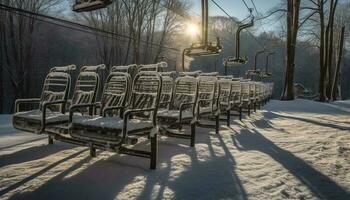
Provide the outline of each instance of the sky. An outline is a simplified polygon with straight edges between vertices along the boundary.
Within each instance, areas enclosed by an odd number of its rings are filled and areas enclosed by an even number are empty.
[[[238,19],[238,20],[242,20],[246,18],[249,14],[249,12],[242,0],[215,0],[215,2],[221,6],[228,14]],[[263,16],[271,9],[275,6],[281,1],[279,0],[253,0],[259,13]],[[211,0],[207,0],[209,1],[209,16],[213,16],[218,15],[225,16],[225,13],[218,8]],[[193,0],[193,6],[189,14],[192,15],[197,15],[201,14],[201,0]],[[268,24],[262,23],[264,24],[258,24],[261,26],[258,31],[270,31],[274,29],[274,27],[270,25],[272,24]],[[252,2],[252,0],[244,0],[247,4],[249,8],[254,8]],[[254,9],[253,14],[255,17],[257,14]]]
[[[248,10],[242,0],[214,0],[218,4],[223,8],[224,8],[227,13],[239,20],[245,19],[249,14]],[[264,16],[267,12],[275,6],[281,0],[244,0],[247,4],[249,8],[254,8],[252,2],[253,1],[257,8],[258,12]],[[191,0],[192,4],[192,8],[190,9],[189,14],[195,16],[200,16],[201,12],[201,0]],[[214,16],[218,15],[225,16],[225,15],[212,1],[212,0],[208,0],[209,4],[209,15]],[[260,23],[258,27],[258,32],[271,31],[275,28],[270,24]],[[62,1],[62,7],[69,8],[71,3],[69,0]],[[69,15],[73,12],[69,9],[64,9],[64,14]],[[253,10],[254,17],[258,14],[254,11]]]
[[[235,17],[239,19],[243,19],[249,15],[248,9],[246,7],[243,2],[243,0],[216,0],[214,1],[220,5],[220,6],[226,10],[226,12]],[[253,0],[256,6],[258,11],[263,14],[267,11],[275,6],[280,0]],[[209,15],[226,15],[210,0],[209,0]],[[193,0],[194,4],[193,5],[193,12],[200,14],[201,8],[201,1],[199,0]],[[251,0],[244,0],[250,8],[254,8],[252,2],[251,4]],[[256,15],[255,10],[254,13],[252,13]]]

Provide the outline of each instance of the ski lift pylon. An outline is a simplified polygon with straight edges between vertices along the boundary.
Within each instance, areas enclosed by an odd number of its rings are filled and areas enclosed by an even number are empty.
[[[112,3],[112,1],[110,0],[75,0],[75,4],[73,6],[73,11],[78,12],[86,12],[95,10],[107,7],[108,5]]]
[[[182,67],[183,71],[185,71],[184,64],[185,56],[191,57],[204,56],[209,56],[218,55],[222,50],[222,46],[219,38],[217,36],[216,42],[208,42],[208,0],[203,0],[201,1],[202,9],[202,16],[201,35],[201,43],[197,43],[193,44],[188,48],[184,48],[182,55]]]

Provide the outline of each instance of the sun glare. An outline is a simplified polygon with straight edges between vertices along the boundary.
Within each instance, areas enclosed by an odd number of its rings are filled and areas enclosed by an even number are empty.
[[[198,33],[198,27],[194,24],[188,24],[187,27],[187,34],[194,36],[195,35]]]

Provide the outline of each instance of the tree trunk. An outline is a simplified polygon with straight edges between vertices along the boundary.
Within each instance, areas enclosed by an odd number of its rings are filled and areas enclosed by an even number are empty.
[[[339,99],[338,96],[339,92],[338,89],[338,84],[340,68],[340,64],[341,62],[344,45],[344,37],[345,27],[344,25],[341,29],[341,32],[339,38],[338,54],[337,57],[336,67],[333,80],[331,92],[332,97],[331,95],[333,101]]]
[[[295,56],[296,44],[299,22],[299,14],[300,0],[288,0],[287,3],[287,45],[286,43],[287,49],[287,60],[285,76],[283,93],[281,99],[282,100],[293,100],[294,98],[294,76]]]
[[[319,101],[324,101],[326,100],[325,87],[325,78],[326,74],[325,67],[325,28],[324,11],[324,1],[322,0],[318,0],[319,7],[320,27],[320,40],[319,61],[320,69],[319,88]]]
[[[334,70],[333,61],[334,55],[333,50],[334,36],[334,20],[335,12],[338,1],[339,0],[331,0],[330,4],[330,8],[329,17],[328,27],[327,27],[329,32],[328,37],[328,43],[327,60],[327,64],[326,62],[328,78],[327,83],[327,88],[326,90],[328,99],[331,99],[331,94],[333,78]]]

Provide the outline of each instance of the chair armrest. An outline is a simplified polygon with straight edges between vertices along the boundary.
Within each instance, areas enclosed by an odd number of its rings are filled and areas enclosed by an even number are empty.
[[[203,102],[212,102],[212,100],[208,100],[200,99],[202,100],[198,100],[197,104],[198,102],[197,109],[197,116],[199,120],[200,112],[200,103]]]
[[[160,102],[159,105],[166,105],[171,103],[171,101],[163,101],[165,102]]]
[[[154,111],[157,109],[155,108],[143,108],[141,109],[130,109],[125,111],[124,113],[124,117],[127,117],[131,114],[135,113],[139,113],[149,111]]]
[[[109,106],[111,107],[107,107],[102,110],[102,114],[104,118],[105,117],[108,111],[119,110],[121,110],[121,114],[120,114],[122,117],[123,109],[127,107],[123,106]]]
[[[131,109],[127,110],[124,112],[123,123],[123,139],[122,141],[124,142],[126,138],[127,134],[127,123],[129,119],[129,116],[134,113],[137,113],[149,111],[156,111],[157,108],[145,108],[141,109]],[[153,120],[153,126],[156,126],[156,117],[154,117]]]
[[[179,121],[180,125],[182,121],[182,112],[184,111],[184,107],[186,106],[193,105],[194,107],[195,103],[196,102],[187,102],[189,103],[184,103],[180,104],[180,108]],[[194,110],[192,106],[192,112],[194,118]]]
[[[39,133],[41,133],[45,130],[46,122],[46,113],[48,106],[53,105],[60,104],[64,104],[68,102],[65,100],[60,100],[58,101],[53,101],[47,102],[43,102],[42,107],[42,114],[41,127]]]
[[[95,103],[92,103],[88,104],[80,104],[74,105],[69,108],[69,123],[73,122],[72,121],[73,115],[76,110],[80,108],[84,108],[87,107],[92,108],[96,106],[96,104]]]
[[[41,99],[39,98],[32,98],[28,99],[17,99],[15,102],[15,112],[19,112],[19,108],[20,104],[30,104],[37,103],[39,104]]]

